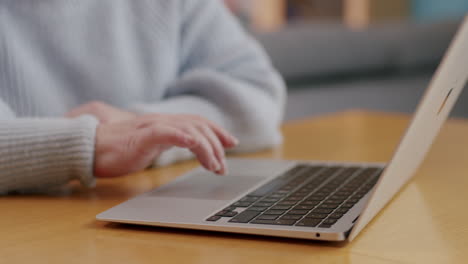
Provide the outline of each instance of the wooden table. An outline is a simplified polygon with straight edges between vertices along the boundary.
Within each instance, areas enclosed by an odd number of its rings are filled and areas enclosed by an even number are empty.
[[[96,214],[129,198],[172,180],[179,175],[195,166],[194,161],[167,168],[148,171],[113,180],[100,181],[95,190],[83,190],[78,184],[47,195],[10,196],[0,198],[0,263],[224,263],[440,263],[468,263],[468,215],[467,211],[468,193],[468,121],[460,120],[450,120],[443,130],[428,157],[416,176],[403,190],[352,243],[331,243],[183,230],[132,226],[99,222],[94,219]],[[408,116],[402,115],[353,111],[284,124],[285,141],[283,145],[271,151],[249,155],[255,157],[326,160],[371,161],[388,161],[408,121]]]

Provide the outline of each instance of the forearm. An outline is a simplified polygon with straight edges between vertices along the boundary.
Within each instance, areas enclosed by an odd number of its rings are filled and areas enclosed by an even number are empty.
[[[16,118],[0,121],[0,193],[21,190],[33,190],[46,188],[63,184],[73,179],[77,179],[87,186],[94,186],[93,166],[95,135],[97,120],[89,115],[76,119],[36,119]]]

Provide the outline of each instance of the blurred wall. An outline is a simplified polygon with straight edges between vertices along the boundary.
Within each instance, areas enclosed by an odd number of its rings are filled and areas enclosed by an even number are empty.
[[[412,9],[413,17],[417,20],[424,21],[445,20],[443,19],[456,18],[463,17],[468,11],[468,0],[412,0]]]

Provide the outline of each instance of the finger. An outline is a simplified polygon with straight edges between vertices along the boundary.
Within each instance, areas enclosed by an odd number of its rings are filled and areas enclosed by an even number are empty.
[[[200,143],[190,150],[195,154],[202,165],[207,169],[211,171],[215,172],[219,170],[221,166],[215,156],[213,148],[206,136],[197,129],[192,127],[187,132],[194,137]]]
[[[137,170],[144,168],[151,164],[154,159],[164,151],[174,146],[190,149],[198,144],[196,140],[192,136],[187,134],[181,130],[168,126],[160,125],[157,127],[150,127],[136,131],[134,135],[130,136],[124,144],[124,153],[129,156]]]
[[[180,125],[180,119],[186,120],[185,124],[190,123],[194,123],[200,125],[207,125],[213,130],[220,141],[225,148],[232,148],[239,144],[239,140],[232,135],[223,128],[211,121],[207,119],[200,116],[194,115],[172,115],[166,114],[168,115],[155,115],[157,116],[152,115],[152,118],[158,118],[160,122],[161,120],[175,126]]]
[[[226,169],[225,166],[225,155],[224,148],[219,139],[213,131],[207,126],[203,126],[199,128],[199,130],[206,138],[210,144],[212,148],[214,155],[216,158],[218,162],[219,166],[219,170],[215,171],[217,173],[222,175],[225,174]]]
[[[203,118],[202,117],[201,122],[206,123],[219,139],[224,147],[229,148],[235,147],[239,142],[237,138],[236,138],[223,128],[220,126],[209,120]]]
[[[141,144],[148,146],[163,145],[167,145],[180,147],[185,148],[192,148],[197,146],[198,144],[197,140],[191,135],[187,133],[180,129],[169,126],[163,125],[158,125],[145,128],[143,130],[141,133],[142,141],[141,139]]]

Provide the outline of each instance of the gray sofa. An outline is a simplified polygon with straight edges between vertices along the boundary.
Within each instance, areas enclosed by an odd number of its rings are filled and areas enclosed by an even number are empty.
[[[445,23],[429,24],[395,23],[375,26],[365,30],[357,31],[349,30],[338,24],[295,24],[273,33],[257,35],[258,39],[271,57],[274,64],[288,82],[288,103],[286,113],[286,120],[297,119],[324,113],[340,111],[348,109],[368,109],[380,111],[403,112],[412,113],[456,30],[458,23],[454,22]],[[468,92],[463,92],[452,114],[453,116],[468,117]]]

